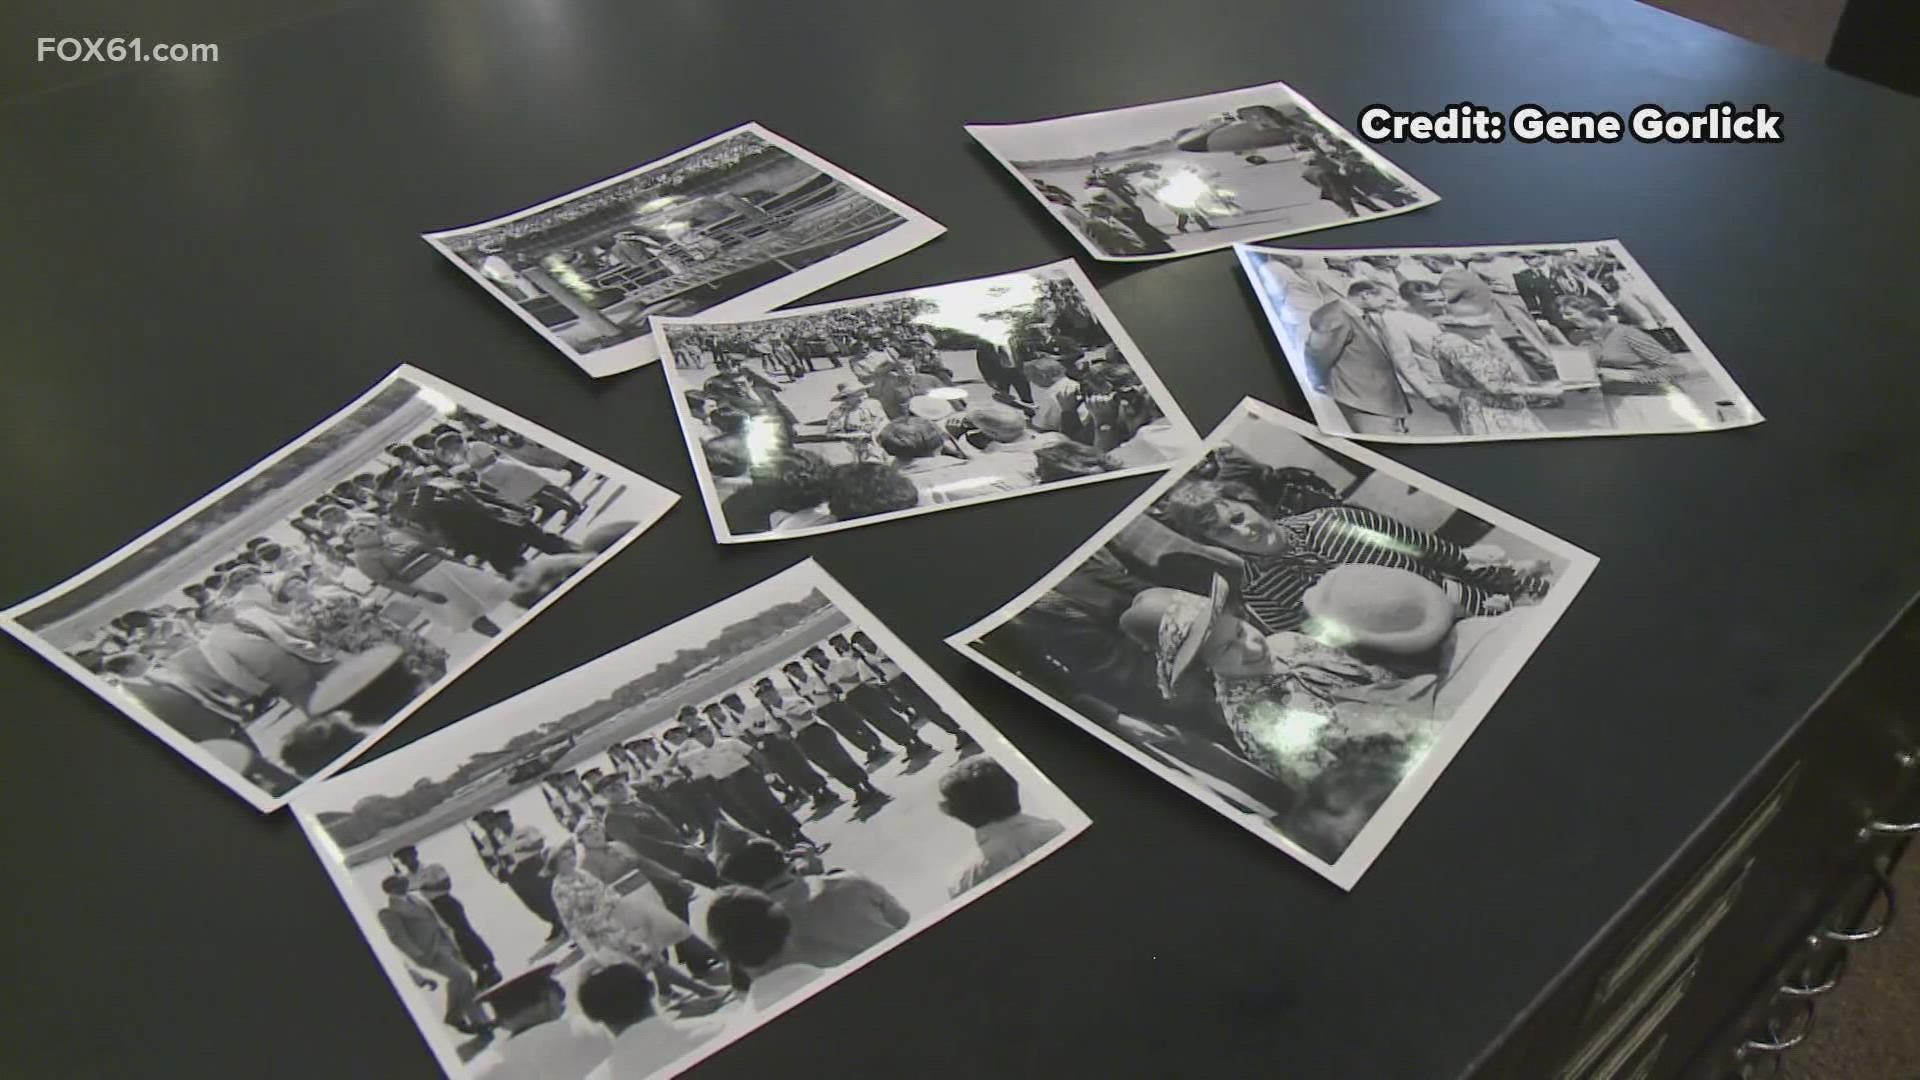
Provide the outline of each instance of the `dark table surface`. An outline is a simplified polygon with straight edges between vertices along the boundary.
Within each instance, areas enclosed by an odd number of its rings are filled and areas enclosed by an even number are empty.
[[[364,5],[227,45],[219,64],[141,70],[0,107],[5,379],[1,598],[24,597],[86,566],[332,412],[400,361],[420,365],[637,468],[690,497],[659,526],[439,697],[386,742],[397,747],[813,554],[918,649],[1095,818],[1092,831],[1040,866],[699,1069],[711,1077],[775,1075],[804,1064],[844,1075],[1270,1075],[1384,1078],[1456,1075],[1550,981],[1920,588],[1916,219],[1920,104],[1624,0],[1162,3],[983,0],[942,4],[442,0]],[[939,643],[1046,570],[1147,485],[1143,478],[959,510],[814,540],[726,549],[712,544],[659,371],[592,383],[415,237],[419,231],[481,219],[596,179],[753,118],[930,212],[950,234],[815,297],[836,299],[1001,271],[1078,253],[1070,239],[960,131],[962,121],[1024,119],[1286,80],[1345,122],[1374,101],[1434,111],[1456,101],[1585,109],[1768,103],[1787,117],[1779,146],[1404,146],[1390,155],[1445,198],[1437,208],[1308,237],[1317,246],[1525,242],[1621,237],[1770,419],[1758,428],[1712,435],[1389,449],[1391,455],[1599,554],[1598,574],[1368,875],[1345,895],[1059,721]],[[261,817],[23,648],[0,648],[7,916],[0,1071],[9,1075],[430,1076],[435,1064],[289,816]],[[1245,393],[1305,411],[1228,252],[1141,268],[1089,267],[1126,327],[1203,430]]]

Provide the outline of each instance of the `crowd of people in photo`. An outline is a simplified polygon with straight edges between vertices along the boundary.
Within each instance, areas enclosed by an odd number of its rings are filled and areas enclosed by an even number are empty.
[[[677,362],[714,371],[686,394],[722,513],[732,533],[787,532],[877,515],[1022,491],[1043,484],[1165,462],[1176,453],[1173,428],[1159,404],[1070,283],[1061,281],[1034,304],[1004,345],[976,337],[942,339],[934,329],[883,309],[856,308],[728,328],[675,331],[671,348]],[[789,402],[789,386],[831,371],[836,387],[824,416],[801,417]],[[957,352],[970,355],[991,396],[977,401],[947,359]]]
[[[423,988],[445,989],[445,1023],[471,1039],[472,1068],[491,1078],[547,1076],[645,1076],[836,967],[846,964],[906,927],[913,915],[889,890],[866,874],[828,866],[829,843],[808,835],[801,813],[816,821],[850,800],[856,822],[870,819],[893,799],[872,781],[874,770],[891,759],[959,758],[938,781],[944,813],[974,830],[979,855],[950,884],[956,896],[1012,866],[1062,832],[1060,824],[1021,812],[1017,782],[863,632],[839,633],[703,705],[687,704],[653,731],[610,747],[600,765],[551,772],[538,786],[564,835],[549,836],[501,807],[482,810],[465,824],[479,861],[549,932],[536,960],[568,942],[579,952],[503,979],[497,956],[469,921],[444,867],[423,864],[412,846],[394,852],[379,921]],[[572,995],[558,973],[580,963]],[[940,748],[919,734],[923,726],[952,741]]]
[[[624,533],[631,523],[603,525],[577,544],[553,529],[579,520],[586,509],[568,489],[589,475],[585,466],[463,409],[407,443],[391,445],[362,471],[322,492],[292,518],[213,562],[171,602],[124,611],[69,655],[92,673],[271,795],[282,794],[341,756],[447,672],[449,643],[462,633],[497,636],[496,609],[528,607],[593,558],[596,550]],[[262,748],[255,732],[263,723],[292,724],[272,754]]]
[[[1267,816],[1284,835],[1332,861],[1425,752],[1555,578],[1548,562],[1511,556],[1483,535],[1466,545],[1344,500],[1346,493],[1309,468],[1267,465],[1230,445],[1210,452],[1188,475],[1054,587],[978,643],[980,650],[1093,722],[1185,771],[1243,810]]]
[[[1293,253],[1265,252],[1266,268],[1284,292],[1279,331],[1301,348],[1312,388],[1332,398],[1356,433],[1407,433],[1416,401],[1437,413],[1459,433],[1475,435],[1530,434],[1553,430],[1540,411],[1561,406],[1575,390],[1597,390],[1603,397],[1606,424],[1623,429],[1666,428],[1698,420],[1707,404],[1690,402],[1680,382],[1697,370],[1675,355],[1687,349],[1662,307],[1609,247],[1598,247],[1473,253],[1304,257]],[[1572,350],[1587,362],[1571,374],[1558,358]]]
[[[1268,131],[1275,146],[1286,148],[1283,159],[1248,150],[1241,155],[1249,165],[1264,166],[1285,160],[1299,165],[1302,179],[1349,218],[1409,205],[1418,200],[1415,193],[1330,129],[1306,116],[1291,116],[1272,106],[1248,106],[1216,116],[1176,138],[1176,150],[1116,165],[1112,154],[1095,154],[1077,193],[1038,176],[1028,176],[1039,194],[1095,245],[1111,255],[1147,255],[1172,253],[1171,235],[1211,231],[1249,213],[1237,194],[1205,160],[1207,136],[1224,126]]]

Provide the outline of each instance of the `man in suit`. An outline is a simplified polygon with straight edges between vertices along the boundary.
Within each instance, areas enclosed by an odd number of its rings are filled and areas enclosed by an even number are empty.
[[[1372,434],[1404,433],[1410,409],[1386,343],[1382,314],[1392,302],[1393,294],[1373,281],[1356,281],[1350,286],[1346,298],[1333,300],[1315,311],[1309,320],[1311,331],[1305,344],[1308,373],[1315,390],[1334,398],[1353,432]]]
[[[410,894],[411,884],[407,876],[395,874],[381,883],[389,903],[377,913],[378,921],[391,942],[413,966],[444,978],[447,983],[448,999],[445,1017],[447,1024],[464,1033],[474,1034],[490,1025],[478,1003],[475,981],[458,951],[453,939],[428,903]]]
[[[86,665],[153,716],[240,772],[246,779],[272,794],[284,794],[300,782],[265,757],[235,712],[207,695],[204,688],[165,663],[155,662],[138,651],[125,651],[89,661]]]
[[[1562,340],[1556,343],[1564,343],[1571,326],[1557,307],[1561,294],[1546,270],[1546,256],[1533,252],[1523,252],[1520,256],[1526,267],[1514,273],[1513,280],[1516,292],[1535,320],[1545,320],[1557,330]]]

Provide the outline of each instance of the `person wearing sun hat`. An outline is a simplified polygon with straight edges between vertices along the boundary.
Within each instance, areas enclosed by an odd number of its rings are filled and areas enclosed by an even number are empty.
[[[864,386],[851,386],[841,381],[832,397],[834,403],[825,419],[825,434],[840,438],[852,453],[854,461],[865,461],[874,456],[873,435],[888,423],[886,412],[877,401],[873,400]]]
[[[1533,406],[1559,405],[1563,392],[1557,381],[1536,381],[1498,333],[1499,321],[1487,305],[1472,301],[1454,301],[1434,317],[1441,330],[1429,349],[1447,382],[1460,390],[1457,420],[1461,432],[1468,435],[1519,436],[1548,433],[1549,429],[1533,412]]]
[[[1143,590],[1119,619],[1123,633],[1153,654],[1161,694],[1171,697],[1196,666],[1207,668],[1224,719],[1241,756],[1311,801],[1330,772],[1347,780],[1365,773],[1369,791],[1388,775],[1381,799],[1423,749],[1432,731],[1434,674],[1405,675],[1302,633],[1285,631],[1265,636],[1230,609],[1226,579],[1214,574],[1207,596],[1159,587]],[[1367,582],[1343,585],[1330,593],[1328,623],[1339,622],[1348,641],[1379,640],[1405,647],[1431,637],[1437,644],[1457,614],[1443,592],[1414,573],[1369,566],[1378,576]],[[1368,590],[1365,604],[1354,603],[1350,588]]]

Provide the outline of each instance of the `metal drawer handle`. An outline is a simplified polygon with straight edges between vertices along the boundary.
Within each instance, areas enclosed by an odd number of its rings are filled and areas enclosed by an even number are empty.
[[[1862,829],[1860,835],[1863,840],[1872,838],[1920,834],[1920,820],[1904,822],[1889,822],[1876,820],[1871,822]]]
[[[1872,940],[1883,934],[1892,921],[1897,902],[1893,884],[1887,874],[1876,864],[1871,869],[1876,894],[1885,899],[1885,913],[1876,925],[1843,929],[1825,928],[1818,935],[1828,941],[1843,942],[1859,942]]]
[[[1799,1045],[1809,1037],[1814,1027],[1815,1004],[1812,998],[1798,998],[1798,1002],[1802,1007],[1802,1020],[1796,1030],[1783,1034],[1777,1026],[1775,1018],[1767,1021],[1765,1039],[1748,1039],[1743,1044],[1743,1049],[1764,1052],[1779,1052],[1789,1050]]]
[[[1779,994],[1788,997],[1810,998],[1819,996],[1829,992],[1835,988],[1846,972],[1850,951],[1843,943],[1833,948],[1833,957],[1822,981],[1816,984],[1790,982],[1779,987]],[[1817,949],[1827,944],[1823,938],[1816,936],[1809,939],[1809,944]]]

